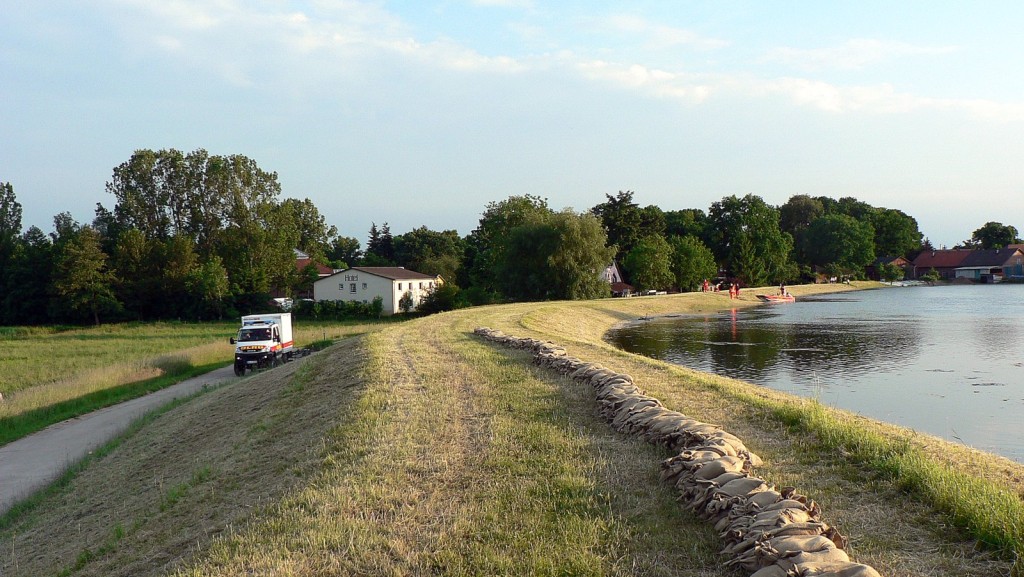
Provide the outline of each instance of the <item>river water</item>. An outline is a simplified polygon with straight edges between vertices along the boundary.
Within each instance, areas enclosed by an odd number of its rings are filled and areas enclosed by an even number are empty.
[[[964,286],[900,287],[807,297],[790,304],[774,304],[711,315],[657,319],[615,328],[607,337],[611,343],[626,350],[708,372],[728,376],[805,397],[816,398],[825,404],[914,429],[1024,462],[1024,286],[1020,285],[972,285]]]

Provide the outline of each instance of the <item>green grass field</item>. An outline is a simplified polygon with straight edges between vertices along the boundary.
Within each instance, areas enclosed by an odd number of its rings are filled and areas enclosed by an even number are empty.
[[[235,322],[211,323],[141,323],[84,328],[6,327],[0,330],[0,343],[9,355],[0,356],[0,444],[6,443],[54,423],[151,392],[232,362],[233,348],[227,340],[238,330]],[[374,330],[386,323],[351,322],[347,323],[295,323],[294,336],[297,346],[342,338]]]

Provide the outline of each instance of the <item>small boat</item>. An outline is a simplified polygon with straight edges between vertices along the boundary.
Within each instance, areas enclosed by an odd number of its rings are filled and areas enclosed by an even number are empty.
[[[788,303],[795,302],[795,298],[792,294],[780,295],[764,295],[760,294],[756,296],[761,300],[765,302],[772,303]]]

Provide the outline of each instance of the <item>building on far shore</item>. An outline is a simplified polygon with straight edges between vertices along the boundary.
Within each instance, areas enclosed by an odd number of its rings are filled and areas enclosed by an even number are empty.
[[[924,251],[917,256],[911,264],[912,279],[919,279],[933,269],[938,273],[940,278],[948,280],[955,278],[955,271],[972,251],[968,249],[941,249],[937,250]]]
[[[398,267],[353,267],[317,280],[313,286],[313,297],[315,301],[354,301],[370,303],[377,297],[381,297],[383,304],[383,315],[393,315],[401,310],[399,302],[407,292],[411,295],[414,311],[423,298],[443,282],[442,277],[436,277]]]
[[[1005,278],[1024,278],[1024,252],[1016,248],[997,249],[973,250],[954,271],[956,279],[967,279],[975,281],[988,283],[1001,281]]]

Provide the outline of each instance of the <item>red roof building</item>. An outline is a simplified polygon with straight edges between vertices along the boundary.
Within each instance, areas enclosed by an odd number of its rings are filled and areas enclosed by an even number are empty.
[[[943,249],[923,252],[914,259],[911,270],[912,278],[919,279],[933,269],[937,271],[942,279],[955,279],[955,269],[961,266],[963,262],[973,251],[968,249]]]

